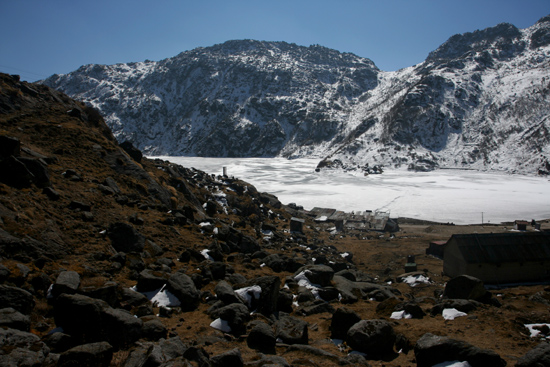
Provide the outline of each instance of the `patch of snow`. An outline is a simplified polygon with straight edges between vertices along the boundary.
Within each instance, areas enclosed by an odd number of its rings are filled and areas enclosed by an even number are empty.
[[[473,367],[466,361],[446,361],[448,362],[443,362],[435,365],[431,367]]]
[[[257,299],[256,300],[260,299],[262,288],[258,285],[253,285],[255,286],[246,287],[235,290],[235,293],[242,299],[246,302],[249,308],[251,308],[253,299]]]
[[[206,249],[203,249],[200,253],[204,256],[206,260],[215,261],[209,254],[210,250]]]
[[[536,327],[541,327],[546,326],[550,327],[550,324],[527,324],[523,325],[530,331],[530,337],[534,338],[539,336],[540,332],[541,334],[540,330],[537,330]],[[545,336],[540,336],[542,337],[550,340],[550,336],[544,337]]]
[[[407,313],[403,310],[404,311],[397,311],[392,313],[390,317],[392,319],[397,319],[395,320],[404,319],[411,319],[412,317],[413,316]]]
[[[409,276],[402,278],[402,282],[409,284],[409,286],[414,287],[419,284],[431,284],[431,282],[429,278],[423,275],[409,275]]]
[[[210,327],[221,331],[226,333],[230,333],[232,330],[227,321],[226,321],[219,318],[215,320],[210,324]]]
[[[442,313],[443,318],[446,320],[453,320],[458,317],[467,316],[467,314],[458,310],[454,308],[450,308],[448,309],[444,309]]]

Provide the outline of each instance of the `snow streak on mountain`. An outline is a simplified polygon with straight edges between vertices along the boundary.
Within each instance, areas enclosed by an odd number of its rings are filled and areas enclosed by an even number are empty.
[[[420,170],[439,168],[469,168],[547,174],[550,170],[550,15],[523,31],[510,24],[500,24],[492,28],[454,36],[430,54],[423,63],[394,72],[380,71],[371,60],[319,46],[304,47],[282,42],[232,41],[210,47],[195,49],[161,61],[110,65],[86,65],[69,74],[52,76],[42,82],[99,108],[120,141],[128,140],[148,154],[235,157],[317,157],[322,160],[318,167],[368,171],[375,166],[398,167]]]

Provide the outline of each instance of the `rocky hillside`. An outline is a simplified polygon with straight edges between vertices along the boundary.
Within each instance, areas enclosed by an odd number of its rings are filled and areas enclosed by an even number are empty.
[[[277,156],[326,158],[320,167],[340,167],[350,169],[379,165],[424,170],[440,167],[502,170],[514,172],[547,174],[550,170],[549,112],[550,84],[550,17],[545,17],[531,27],[521,30],[510,24],[501,24],[492,28],[454,36],[429,55],[423,63],[395,72],[381,72],[371,60],[317,46],[304,47],[282,42],[232,41],[210,47],[195,49],[161,61],[110,65],[87,65],[66,75],[55,75],[42,82],[99,109],[119,141],[128,140],[147,154],[166,155],[265,157]]]
[[[4,366],[331,366],[335,365],[372,366],[432,365],[449,360],[467,361],[473,366],[534,365],[548,362],[548,344],[539,341],[550,334],[542,325],[538,337],[531,337],[526,324],[548,324],[550,289],[544,286],[524,286],[500,290],[497,295],[486,291],[478,280],[461,277],[450,279],[441,275],[442,261],[424,254],[428,241],[448,237],[450,233],[506,231],[501,227],[471,227],[400,224],[403,231],[393,234],[349,229],[335,234],[334,229],[315,222],[306,212],[284,206],[277,198],[235,178],[215,176],[159,160],[148,160],[129,144],[118,145],[98,111],[45,86],[21,82],[18,77],[0,74],[0,364]],[[403,274],[407,255],[415,254],[420,272]]]

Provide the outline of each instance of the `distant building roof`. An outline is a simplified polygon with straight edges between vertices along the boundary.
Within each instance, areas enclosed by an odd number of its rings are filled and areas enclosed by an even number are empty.
[[[533,261],[546,261],[550,260],[550,233],[544,232],[533,232],[529,233],[507,233],[485,234],[456,234],[451,237],[447,244],[456,243],[466,262],[471,264],[484,263],[528,262]]]

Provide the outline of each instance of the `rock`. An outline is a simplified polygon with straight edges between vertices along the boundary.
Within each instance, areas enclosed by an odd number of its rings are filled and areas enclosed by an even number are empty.
[[[260,321],[255,324],[255,326],[249,331],[247,339],[247,344],[249,348],[258,350],[263,353],[275,354],[276,337],[270,325]]]
[[[44,365],[48,355],[49,355],[49,348],[42,342],[41,342],[39,337],[31,333],[13,329],[9,329],[0,328],[0,350],[2,351],[0,354],[0,365],[5,366],[39,366]]]
[[[264,367],[262,366],[271,367],[291,367],[291,366],[286,359],[280,356],[272,355],[267,356],[260,353],[259,355],[260,359],[258,360],[247,362],[247,366],[254,367]]]
[[[167,339],[163,339],[159,341],[159,345],[161,348],[163,353],[167,360],[171,360],[182,356],[187,348],[184,344],[179,337],[175,337]]]
[[[393,354],[393,349],[396,339],[396,335],[390,323],[384,320],[361,320],[350,328],[347,334],[347,341],[349,346],[356,350],[367,354],[367,358],[377,358]]]
[[[92,298],[100,299],[108,303],[111,307],[115,307],[118,303],[119,299],[119,285],[117,282],[109,281],[102,286],[96,287],[86,287],[81,289],[80,291],[82,294]]]
[[[116,251],[120,251],[128,253],[131,252],[140,252],[144,249],[145,243],[145,237],[138,232],[132,225],[126,223],[120,222],[116,222],[118,223],[111,224],[107,232],[108,235],[111,240],[112,244]]]
[[[216,297],[226,305],[234,303],[240,303],[241,301],[235,293],[231,285],[224,280],[222,280],[215,286],[214,290]]]
[[[198,306],[200,298],[199,293],[194,283],[190,277],[185,274],[179,272],[172,275],[168,280],[166,288],[170,292],[176,296],[180,300],[181,304],[181,309],[185,311],[191,311],[195,310]]]
[[[33,181],[34,176],[21,161],[13,156],[8,156],[10,157],[0,160],[0,182],[12,187],[20,189],[30,187]]]
[[[51,186],[50,176],[48,171],[47,166],[43,161],[39,159],[19,157],[18,160],[24,164],[27,169],[32,175],[32,182],[39,188],[45,188]]]
[[[72,210],[76,210],[86,212],[90,212],[92,207],[91,204],[79,201],[72,200],[68,207],[68,208]]]
[[[168,333],[167,329],[164,325],[157,317],[147,321],[144,320],[142,328],[142,337],[149,340],[156,341],[162,338],[166,338]]]
[[[398,305],[395,309],[395,311],[406,311],[404,312],[408,314],[414,319],[421,319],[426,315],[424,311],[422,309],[416,302],[411,301]]]
[[[62,367],[71,367],[75,366],[84,367],[109,367],[113,356],[113,348],[108,342],[96,342],[98,343],[93,343],[81,345],[68,350],[61,354],[57,366]]]
[[[120,301],[122,305],[127,305],[131,307],[135,307],[149,302],[148,298],[144,295],[131,289],[127,288],[122,288],[120,297],[121,297]]]
[[[331,267],[324,265],[315,265],[313,266],[306,266],[299,269],[294,275],[295,276],[299,275],[300,273],[304,272],[304,274],[311,283],[321,286],[321,287],[330,286],[334,275],[334,271]]]
[[[58,276],[55,283],[53,285],[51,291],[53,297],[57,297],[64,293],[71,294],[75,294],[79,286],[81,281],[80,276],[77,272],[73,271],[62,271]]]
[[[216,355],[210,358],[210,362],[212,367],[223,367],[227,366],[236,367],[240,367],[244,366],[244,365],[240,350],[237,348],[231,350],[218,355]]]
[[[335,311],[334,307],[328,303],[322,300],[318,300],[312,305],[308,305],[299,307],[296,311],[296,313],[305,316],[322,313],[328,313],[333,314]]]
[[[437,336],[430,333],[425,333],[418,341],[414,348],[414,352],[418,367],[430,367],[436,364],[448,361],[467,361],[472,367],[485,366],[492,366],[497,367],[506,365],[506,363],[499,355],[492,351],[488,350],[484,350],[471,345],[463,341],[452,339],[442,336]]]
[[[0,309],[0,327],[4,327],[21,330],[22,331],[30,331],[30,317],[23,314],[10,307],[11,308],[6,308]]]
[[[42,192],[52,200],[55,201],[59,200],[61,197],[61,195],[56,190],[51,187],[45,187]]]
[[[288,289],[284,288],[279,291],[279,294],[277,302],[277,310],[282,312],[291,313],[293,310],[293,294]]]
[[[266,257],[262,260],[265,264],[267,266],[273,270],[275,272],[280,272],[286,270],[287,270],[287,261],[284,259],[278,254],[271,254]]]
[[[212,317],[217,318],[226,321],[228,325],[231,329],[231,333],[236,336],[242,335],[246,333],[246,324],[250,319],[250,312],[246,306],[241,303],[235,303],[222,307],[216,310],[212,313]]]
[[[63,328],[64,331],[82,343],[91,343],[101,341],[106,341],[115,347],[130,344],[139,339],[141,335],[141,331],[143,322],[126,311],[119,309],[113,309],[104,301],[81,295],[74,295],[62,294],[57,299],[54,308],[54,317],[57,325]]]
[[[118,145],[132,158],[132,159],[138,163],[141,163],[143,156],[142,152],[138,149],[134,147],[132,143],[130,141],[126,141]]]
[[[149,269],[145,269],[139,273],[137,285],[137,290],[140,292],[147,292],[156,290],[162,288],[167,282],[169,274],[162,272]]]
[[[20,155],[21,151],[21,147],[20,140],[14,137],[4,136],[6,135],[0,135],[0,158],[6,158],[10,156],[16,157]]]
[[[480,279],[471,276],[465,275],[460,275],[448,281],[445,287],[444,296],[450,299],[467,299],[480,300],[484,299],[487,295],[488,291],[485,289],[484,284]]]
[[[212,275],[212,279],[217,280],[224,279],[226,275],[226,272],[227,266],[224,262],[217,261],[210,264],[209,265],[210,270]]]
[[[308,344],[308,326],[307,322],[297,318],[290,316],[284,316],[279,319],[275,324],[277,338],[282,340],[281,341],[286,344]]]
[[[268,317],[272,315],[277,309],[277,305],[279,293],[280,285],[281,285],[280,278],[276,276],[266,276],[253,279],[244,284],[247,286],[253,286],[258,285],[261,289],[260,299],[257,302],[257,311]]]
[[[330,329],[331,331],[331,338],[336,339],[340,339],[345,340],[347,337],[347,333],[352,326],[361,321],[361,318],[352,310],[345,307],[341,307],[336,310],[332,316]]]
[[[515,367],[535,367],[550,366],[550,344],[542,342],[544,343],[541,343],[521,357],[516,364]]]
[[[4,285],[0,285],[0,309],[5,308],[13,308],[18,311],[25,315],[29,315],[34,307],[35,303],[34,299],[31,293],[22,289],[15,287]]]
[[[61,353],[73,347],[73,339],[70,335],[60,332],[53,332],[55,333],[48,334],[43,340],[51,350],[53,352],[57,353]]]

